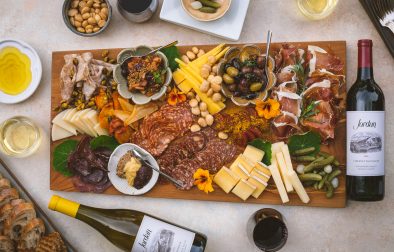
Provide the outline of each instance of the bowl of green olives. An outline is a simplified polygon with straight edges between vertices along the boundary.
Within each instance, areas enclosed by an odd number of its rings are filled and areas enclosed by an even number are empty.
[[[247,45],[241,48],[233,47],[229,49],[220,63],[218,73],[223,78],[222,92],[225,96],[231,99],[233,103],[239,106],[246,106],[250,104],[255,104],[256,99],[264,100],[268,95],[269,90],[276,84],[276,77],[274,73],[275,62],[273,58],[269,56],[268,59],[268,73],[266,73],[265,67],[266,55],[262,53],[262,49],[255,45]]]

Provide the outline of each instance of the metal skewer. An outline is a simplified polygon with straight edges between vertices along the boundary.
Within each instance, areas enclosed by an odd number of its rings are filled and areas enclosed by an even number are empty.
[[[266,77],[267,75],[267,80],[269,80],[268,69],[269,54],[271,41],[272,35],[272,33],[269,29],[267,35],[266,53],[265,69]]]
[[[153,54],[158,51],[162,49],[167,48],[173,46],[175,46],[178,42],[177,40],[173,42],[163,46],[161,46],[151,51],[144,55],[138,56],[136,57],[143,57]]]
[[[169,180],[177,185],[177,186],[182,187],[184,186],[183,182],[180,181],[175,179],[159,170],[155,167],[150,164],[150,163],[146,161],[143,155],[136,150],[134,149],[133,148],[132,152],[135,156],[136,157],[141,161],[147,166],[159,173],[161,175],[165,177]]]

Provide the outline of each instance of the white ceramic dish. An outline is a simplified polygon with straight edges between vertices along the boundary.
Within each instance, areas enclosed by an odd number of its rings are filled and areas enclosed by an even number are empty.
[[[221,18],[226,14],[229,9],[231,5],[232,0],[226,0],[227,4],[228,4],[227,7],[223,7],[223,6],[217,10],[217,13],[214,13],[212,17],[208,18],[201,18],[194,14],[196,10],[195,10],[190,6],[190,2],[191,0],[180,0],[181,4],[183,8],[190,16],[199,21],[208,22],[216,20]],[[221,2],[222,4],[224,0],[222,0]]]
[[[147,155],[149,163],[153,166],[159,169],[159,167],[156,161],[151,154],[142,148],[134,144],[129,143],[125,143],[117,147],[111,155],[108,165],[109,174],[108,175],[111,182],[116,189],[120,192],[130,195],[140,195],[144,194],[152,189],[157,182],[159,176],[159,172],[153,171],[152,176],[150,180],[147,185],[140,189],[135,189],[137,188],[132,187],[128,184],[126,179],[121,178],[117,176],[116,172],[118,163],[121,157],[131,150],[135,149],[141,153]]]
[[[229,9],[225,15],[219,19],[214,21],[207,22],[199,21],[190,16],[183,8],[179,0],[164,0],[160,14],[160,19],[186,27],[206,33],[226,39],[236,41],[239,39],[243,26],[249,4],[250,0],[233,0]]]
[[[25,100],[31,96],[39,86],[42,74],[42,66],[41,61],[37,53],[31,46],[24,42],[19,40],[13,39],[5,39],[0,41],[0,50],[6,47],[14,47],[20,50],[20,51],[28,56],[31,62],[31,66],[32,80],[28,87],[21,93],[17,95],[10,95],[0,91],[0,103],[12,104],[21,102]]]

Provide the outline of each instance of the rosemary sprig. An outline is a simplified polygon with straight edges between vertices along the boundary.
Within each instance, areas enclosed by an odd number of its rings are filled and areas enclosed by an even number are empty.
[[[298,82],[299,87],[297,91],[298,94],[301,94],[306,88],[305,83],[307,75],[303,66],[301,62],[302,61],[298,61],[295,65],[293,65],[292,69],[295,73],[298,80],[297,82]]]
[[[316,108],[319,103],[318,101],[312,101],[302,112],[300,118],[305,119],[309,118],[310,117],[314,116],[320,112],[317,108]]]

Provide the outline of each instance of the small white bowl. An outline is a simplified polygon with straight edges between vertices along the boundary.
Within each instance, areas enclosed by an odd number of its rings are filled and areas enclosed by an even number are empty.
[[[20,51],[28,56],[31,62],[31,66],[32,80],[28,87],[21,93],[17,95],[10,95],[0,91],[0,103],[13,104],[21,102],[25,100],[31,96],[39,86],[42,74],[42,66],[41,61],[37,53],[31,46],[24,42],[20,40],[12,39],[5,39],[0,41],[0,51],[6,47],[14,47],[20,50]]]
[[[108,175],[111,182],[116,189],[120,192],[130,195],[140,195],[144,194],[152,189],[157,182],[159,175],[159,173],[153,170],[152,176],[149,182],[141,189],[137,189],[129,185],[126,179],[118,177],[116,173],[119,160],[129,151],[135,149],[139,152],[148,156],[148,160],[151,165],[159,169],[159,167],[156,161],[152,155],[144,149],[134,144],[129,143],[125,143],[117,147],[111,155],[109,160],[108,167],[109,172]]]

